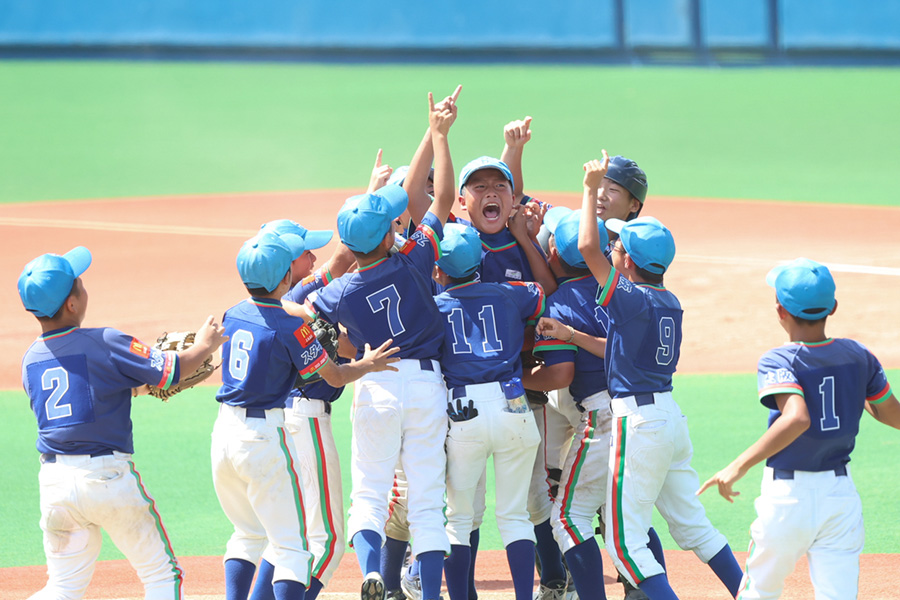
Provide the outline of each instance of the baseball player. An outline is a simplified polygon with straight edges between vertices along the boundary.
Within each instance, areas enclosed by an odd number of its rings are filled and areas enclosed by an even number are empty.
[[[610,439],[609,397],[603,357],[607,335],[608,317],[606,310],[596,304],[599,285],[591,274],[577,248],[578,232],[581,212],[555,206],[546,215],[544,222],[552,233],[549,243],[551,267],[557,275],[564,278],[558,290],[548,300],[549,318],[540,319],[534,351],[543,357],[544,363],[524,372],[523,381],[537,389],[558,391],[554,395],[571,404],[561,408],[582,415],[574,424],[576,434],[563,463],[551,519],[556,539],[569,564],[579,561],[578,551],[569,556],[568,551],[594,536],[593,517],[605,503]],[[652,527],[649,533],[654,554],[662,563],[662,547]],[[646,597],[640,590],[626,585],[626,599]],[[578,589],[580,599],[596,597],[598,589]],[[598,220],[598,235],[605,247],[605,229]]]
[[[469,596],[468,578],[471,565],[469,536],[473,526],[476,488],[488,458],[493,456],[497,493],[496,516],[518,600],[530,599],[534,580],[534,534],[526,508],[529,479],[539,441],[539,434],[522,386],[520,352],[527,323],[535,321],[544,311],[544,293],[536,284],[502,284],[477,282],[474,277],[481,262],[482,247],[478,234],[472,227],[448,224],[441,245],[443,256],[437,263],[437,280],[447,289],[434,299],[444,320],[445,337],[441,350],[441,366],[448,388],[448,412],[451,422],[447,442],[447,529],[451,544],[451,553],[445,564],[448,591],[452,600],[466,600]]]
[[[377,193],[351,197],[338,213],[338,231],[342,242],[354,252],[359,269],[334,281],[305,304],[312,315],[345,326],[353,346],[393,340],[399,348],[398,372],[366,376],[355,386],[351,459],[352,485],[348,532],[364,577],[361,592],[363,599],[381,600],[386,592],[379,569],[389,495],[398,458],[409,481],[408,517],[413,537],[413,552],[421,566],[422,592],[426,600],[435,600],[439,595],[444,554],[450,549],[443,523],[445,463],[443,444],[446,433],[445,389],[437,360],[444,330],[431,291],[431,273],[440,254],[439,239],[453,201],[452,165],[447,136],[458,111],[451,97],[437,105],[429,93],[429,120],[435,152],[435,201],[398,254],[387,255],[394,242],[393,224],[406,208],[408,197],[400,186],[386,186]]]
[[[298,455],[306,520],[306,530],[309,549],[314,558],[310,584],[306,592],[305,600],[314,600],[333,575],[344,553],[344,515],[340,465],[331,425],[332,403],[341,396],[344,387],[334,388],[321,378],[306,386],[301,377],[290,391],[284,406],[285,429],[290,433]],[[277,234],[292,250],[293,260],[291,264],[292,279],[296,282],[282,300],[285,305],[289,303],[302,304],[308,296],[345,272],[354,261],[352,254],[341,245],[322,267],[314,271],[316,257],[312,251],[325,246],[332,238],[334,232],[309,230],[289,219],[280,219],[263,224],[261,231]],[[274,597],[272,582],[274,571],[271,546],[266,548],[258,570],[251,600],[269,600]],[[344,364],[346,359],[338,359],[338,364]]]
[[[739,494],[732,486],[754,465],[766,459],[760,496],[756,501],[757,518],[751,526],[751,547],[738,599],[779,599],[786,579],[801,556],[806,554],[816,599],[856,599],[858,592],[859,556],[863,548],[864,536],[861,503],[848,466],[864,410],[890,427],[900,428],[900,405],[893,394],[878,360],[863,346],[854,340],[826,337],[826,320],[837,308],[834,279],[825,265],[802,258],[772,270],[765,281],[776,290],[776,315],[790,342],[763,354],[758,365],[759,401],[770,411],[767,431],[734,461],[703,484],[698,493],[716,484],[721,495],[730,502]]]
[[[675,598],[663,568],[647,545],[654,503],[669,525],[671,534],[682,549],[690,549],[709,566],[734,597],[737,592],[742,574],[724,537],[711,525],[694,493],[700,484],[690,464],[692,451],[685,420],[671,394],[672,380],[680,352],[682,310],[676,297],[663,286],[663,275],[674,258],[675,246],[670,232],[656,219],[645,217],[626,222],[610,218],[604,225],[619,236],[612,248],[612,267],[601,250],[601,236],[591,219],[581,219],[577,246],[594,277],[603,284],[597,303],[609,313],[609,329],[605,355],[613,427],[606,506],[607,548],[617,568],[653,600]],[[582,560],[568,563],[579,589],[603,588],[599,550],[593,540],[587,540],[573,549]],[[610,161],[605,151],[603,161],[595,160],[585,164],[583,215],[595,214],[597,199]]]
[[[101,527],[136,569],[148,600],[183,598],[183,576],[154,501],[145,488],[131,458],[133,451],[131,412],[132,389],[148,383],[166,389],[185,373],[191,373],[228,338],[211,316],[197,332],[194,346],[181,352],[160,352],[113,328],[80,328],[87,311],[88,295],[81,277],[93,260],[87,248],[77,247],[63,255],[45,254],[28,263],[17,280],[22,305],[37,318],[43,332],[25,353],[22,365],[23,384],[38,423],[37,449],[41,454],[40,485],[41,526],[47,563],[48,581],[45,587],[31,598],[82,599],[89,584],[101,546]]]
[[[213,429],[211,455],[214,486],[222,508],[235,528],[225,551],[226,596],[230,599],[246,599],[257,563],[267,544],[271,545],[275,599],[303,598],[310,579],[313,556],[307,551],[303,501],[297,469],[297,453],[284,428],[284,404],[299,372],[305,379],[317,372],[331,385],[338,388],[368,372],[393,368],[387,341],[374,351],[367,348],[356,363],[338,365],[330,361],[304,319],[286,313],[280,301],[292,284],[291,263],[304,244],[298,239],[293,249],[273,233],[262,232],[244,243],[237,256],[237,269],[251,297],[226,311],[222,324],[230,334],[230,342],[223,349],[222,385],[218,391],[219,413]]]

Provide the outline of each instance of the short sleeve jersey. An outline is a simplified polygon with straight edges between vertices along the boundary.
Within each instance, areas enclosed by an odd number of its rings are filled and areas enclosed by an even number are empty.
[[[556,291],[548,297],[548,312],[549,316],[574,329],[595,337],[607,338],[609,319],[607,308],[597,304],[598,282],[592,275],[564,280]],[[546,337],[535,334],[534,354],[540,355],[548,366],[567,362],[574,363],[575,371],[569,390],[575,400],[578,404],[587,397],[607,389],[607,380],[604,359],[578,347],[550,337]]]
[[[324,366],[329,359],[311,329],[301,318],[290,315],[282,308],[280,301],[253,297],[243,301],[226,311],[222,324],[229,338],[223,347],[222,384],[216,396],[219,402],[239,407],[265,409],[284,408],[289,391],[293,388],[298,371],[305,379]]]
[[[521,376],[522,366],[520,356],[526,324],[534,322],[545,311],[545,297],[540,285],[533,283],[488,283],[470,282],[449,288],[435,298],[444,326],[444,339],[441,349],[441,369],[448,387],[508,380],[515,376]]]
[[[442,229],[440,222],[430,211],[397,254],[380,260],[353,273],[346,274],[308,298],[305,304],[310,313],[331,323],[341,323],[347,330],[350,341],[358,350],[357,357],[361,357],[365,343],[374,348],[391,339],[400,350],[395,356],[401,358],[438,359],[443,333],[440,317],[434,300],[431,276],[435,262],[440,256],[439,242]]]
[[[810,417],[810,427],[787,447],[767,460],[767,465],[774,468],[813,471],[830,470],[849,462],[866,401],[877,403],[889,397],[891,390],[879,361],[862,345],[851,339],[830,339],[817,344],[792,343],[770,350],[762,356],[758,364],[758,386],[760,403],[770,409],[769,427],[781,416],[774,398],[779,394],[799,394],[804,398]]]
[[[643,393],[672,391],[672,378],[678,362],[682,337],[682,308],[676,296],[661,286],[632,282],[612,268],[609,276],[598,293],[597,304],[608,309],[609,321],[609,331],[605,361],[609,392],[612,397],[623,397]]]
[[[491,235],[478,231],[482,242],[482,256],[481,265],[478,270],[478,279],[483,282],[497,282],[518,281],[523,282],[534,281],[534,275],[524,252],[510,231],[505,227],[500,231]],[[455,222],[471,226],[470,222],[457,218]],[[540,250],[539,246],[534,245]]]
[[[113,328],[79,328],[73,327],[45,333],[33,343],[24,356],[22,367],[23,385],[38,423],[37,449],[43,453],[66,454],[98,454],[111,451],[133,453],[132,424],[130,414],[133,389],[147,383],[166,389],[180,378],[180,364],[176,352],[161,352]]]
[[[306,277],[288,291],[284,298],[298,304],[304,304],[307,298],[318,290],[324,287],[333,281],[327,268],[322,267]],[[292,406],[294,397],[302,397],[330,402],[337,401],[345,387],[336,388],[329,385],[323,378],[302,387],[294,386],[291,390],[285,405],[288,409]],[[336,362],[341,365],[350,362],[339,357]]]

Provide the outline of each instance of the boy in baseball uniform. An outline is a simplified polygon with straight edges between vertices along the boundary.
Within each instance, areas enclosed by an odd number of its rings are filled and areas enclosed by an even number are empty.
[[[527,323],[532,323],[544,312],[544,293],[537,284],[483,283],[475,279],[482,252],[480,237],[472,227],[448,223],[441,246],[443,256],[437,263],[436,279],[447,288],[435,298],[444,322],[445,336],[441,351],[441,366],[448,388],[448,412],[451,422],[447,442],[447,529],[451,544],[451,553],[445,563],[448,590],[451,600],[466,600],[469,596],[469,575],[471,564],[469,538],[474,523],[476,489],[489,457],[493,456],[497,493],[496,518],[506,552],[517,600],[530,599],[534,581],[534,533],[526,508],[529,480],[539,440],[539,434],[522,386],[520,352]]]
[[[102,528],[136,569],[148,600],[169,600],[183,598],[183,576],[154,501],[144,487],[131,459],[133,451],[131,412],[132,390],[147,383],[166,389],[186,373],[191,373],[227,339],[211,316],[197,332],[194,346],[181,352],[160,352],[113,328],[82,328],[89,298],[81,277],[93,260],[87,248],[77,247],[63,255],[45,254],[28,263],[18,279],[18,290],[25,309],[35,315],[43,332],[24,355],[22,366],[23,385],[38,423],[37,449],[41,454],[40,485],[41,522],[48,573],[47,585],[32,597],[50,600],[82,598],[90,582],[101,545]]]
[[[331,386],[321,377],[308,384],[299,375],[285,402],[285,429],[289,432],[297,450],[305,512],[307,541],[313,560],[310,584],[306,591],[305,600],[314,600],[333,575],[344,553],[344,515],[340,465],[331,425],[332,403],[340,397],[344,388]],[[274,233],[291,248],[294,259],[291,264],[292,279],[295,283],[281,301],[285,306],[302,304],[308,296],[343,274],[354,261],[352,254],[341,245],[323,266],[315,270],[316,255],[312,252],[331,242],[333,231],[309,230],[290,219],[280,219],[263,224],[261,231]],[[250,600],[269,600],[273,598],[272,577],[274,573],[271,547],[267,547],[261,560]],[[338,359],[338,364],[344,364],[346,359]]]
[[[299,373],[306,379],[316,372],[337,388],[371,371],[389,369],[391,351],[386,342],[372,352],[367,346],[357,362],[341,365],[331,362],[304,319],[286,313],[280,300],[292,285],[291,264],[300,246],[291,249],[278,235],[263,232],[245,242],[237,255],[237,269],[250,297],[226,311],[223,323],[231,338],[223,350],[222,385],[217,394],[220,412],[213,428],[211,454],[214,485],[221,507],[235,528],[224,553],[227,600],[244,600],[248,594],[256,565],[267,545],[271,547],[275,599],[302,599],[309,584],[313,557],[306,548],[304,511],[296,450],[284,427],[284,402]]]
[[[900,405],[892,392],[879,361],[862,344],[847,338],[829,338],[825,332],[827,318],[836,312],[835,283],[827,266],[801,257],[771,270],[765,281],[776,290],[776,316],[789,342],[765,353],[758,362],[758,392],[760,402],[769,409],[768,430],[728,466],[705,482],[697,494],[716,484],[723,498],[733,503],[734,485],[756,463],[766,460],[760,496],[756,501],[757,518],[751,526],[752,543],[738,599],[773,599],[781,597],[784,582],[801,556],[808,557],[810,575],[817,599],[855,599],[858,593],[859,559],[864,540],[861,501],[850,474],[849,462],[864,410],[886,425],[900,429]]]
[[[669,525],[671,534],[681,548],[691,550],[713,570],[732,595],[736,595],[742,574],[724,537],[711,525],[694,493],[700,483],[690,464],[692,452],[686,421],[672,395],[672,379],[680,352],[682,310],[677,298],[663,286],[663,276],[675,256],[675,245],[670,231],[652,217],[640,217],[630,221],[606,220],[605,227],[619,235],[612,249],[612,266],[601,250],[601,236],[592,220],[581,220],[577,246],[594,277],[603,284],[597,303],[608,310],[609,326],[605,355],[612,420],[612,438],[606,506],[606,547],[618,569],[653,600],[676,598],[664,569],[647,545],[654,504]],[[582,542],[567,553],[568,564],[579,589],[602,588],[602,571],[599,548],[593,539]],[[604,159],[586,162],[582,214],[594,214],[610,159],[604,150]]]
[[[365,376],[355,387],[351,457],[352,486],[348,533],[364,576],[361,593],[365,600],[382,600],[386,591],[379,569],[390,492],[398,459],[409,481],[408,518],[413,537],[413,553],[421,564],[422,589],[425,600],[436,600],[440,592],[443,558],[450,549],[443,523],[446,459],[443,448],[447,427],[445,391],[438,361],[444,329],[432,295],[431,273],[440,254],[439,240],[453,201],[453,171],[447,135],[457,115],[456,102],[449,98],[436,106],[429,93],[429,121],[435,153],[435,201],[399,252],[389,257],[394,241],[393,223],[407,207],[407,193],[399,186],[386,186],[375,193],[350,197],[338,213],[338,231],[342,242],[354,252],[359,269],[332,282],[305,304],[310,312],[331,323],[344,325],[354,347],[391,340],[399,349],[398,373]]]

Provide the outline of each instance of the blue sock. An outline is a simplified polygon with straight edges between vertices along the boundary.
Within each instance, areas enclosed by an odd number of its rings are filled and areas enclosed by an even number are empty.
[[[732,597],[736,596],[739,590],[743,575],[742,571],[735,558],[729,545],[727,543],[708,563],[709,566],[730,592]]]
[[[471,552],[469,546],[459,545],[452,545],[450,554],[444,561],[444,570],[446,577],[446,583],[450,600],[466,600],[468,596],[468,578],[471,562]],[[428,596],[423,590],[423,598],[436,598],[436,596]]]
[[[262,559],[259,566],[258,571],[251,595],[249,600],[274,600],[275,598],[272,581],[274,573],[274,566],[266,560]]]
[[[649,539],[648,546],[657,562],[665,569],[666,567],[664,554],[660,538],[654,528],[652,526],[648,531]]]
[[[410,566],[409,571],[410,576],[414,577],[418,577],[420,572],[420,565],[418,560],[413,556]]]
[[[566,572],[562,562],[562,555],[552,533],[552,529],[549,518],[548,520],[534,527],[536,539],[536,552],[541,563],[541,574],[540,581],[545,584],[555,580],[566,580]]]
[[[305,600],[306,587],[301,583],[291,580],[280,580],[273,583],[274,597],[278,600]]]
[[[444,555],[442,551],[437,550],[425,552],[418,554],[416,558],[419,563],[421,587],[423,600],[436,600],[439,596],[443,577]],[[468,561],[468,556],[465,564],[467,569]],[[463,572],[465,577],[465,569]]]
[[[506,548],[507,559],[514,588],[516,600],[531,600],[534,583],[535,557],[535,545],[529,540],[518,540],[509,544]]]
[[[572,576],[579,598],[588,599],[606,599],[604,583],[601,552],[595,538],[591,538],[566,552],[566,563]]]
[[[678,600],[668,581],[665,572],[648,578],[641,582],[638,586],[645,594],[653,600]]]
[[[361,530],[352,536],[352,541],[363,576],[367,575],[372,572],[379,572],[381,560],[381,537],[377,532],[370,530]]]
[[[475,586],[475,568],[476,560],[480,538],[480,529],[476,529],[471,532],[469,537],[470,545],[469,545],[471,554],[469,575],[468,582],[468,600],[477,600],[478,596]]]
[[[248,596],[253,578],[256,568],[254,564],[242,559],[227,559],[224,564],[225,572],[226,594],[226,600],[246,600]]]
[[[312,577],[309,587],[306,589],[305,600],[315,600],[323,588],[323,585],[319,579]]]
[[[381,553],[380,571],[384,579],[385,585],[387,591],[400,589],[400,580],[403,563],[408,546],[408,542],[387,537]]]

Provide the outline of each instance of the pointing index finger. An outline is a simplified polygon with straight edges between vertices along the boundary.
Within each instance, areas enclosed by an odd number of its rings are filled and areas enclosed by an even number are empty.
[[[462,88],[461,84],[457,86],[457,87],[451,96],[451,101],[455,103],[457,99],[458,98]]]
[[[435,109],[435,106],[433,94],[434,93],[430,92],[428,94],[428,98],[430,110],[432,113]]]
[[[383,149],[379,148],[379,149],[376,156],[375,167],[377,168],[381,166],[382,164],[382,157]]]

